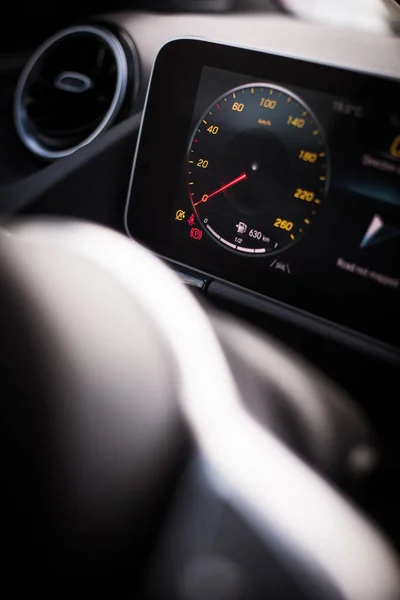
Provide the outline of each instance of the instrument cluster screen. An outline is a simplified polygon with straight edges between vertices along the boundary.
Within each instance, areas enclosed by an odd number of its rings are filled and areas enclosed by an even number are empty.
[[[165,46],[157,60],[146,109],[127,212],[127,227],[131,235],[163,256],[229,282],[393,345],[399,347],[396,326],[400,292],[400,82],[282,57],[193,40],[181,40]],[[164,88],[167,73],[177,79]]]

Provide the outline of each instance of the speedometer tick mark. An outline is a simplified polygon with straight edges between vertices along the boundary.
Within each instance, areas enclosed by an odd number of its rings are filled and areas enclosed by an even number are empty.
[[[303,220],[305,221],[304,222],[309,225],[311,223],[309,219],[307,218]]]
[[[203,118],[203,123],[207,125],[207,120],[206,122]]]
[[[319,130],[317,129],[313,131],[313,134],[314,136],[319,134]]]

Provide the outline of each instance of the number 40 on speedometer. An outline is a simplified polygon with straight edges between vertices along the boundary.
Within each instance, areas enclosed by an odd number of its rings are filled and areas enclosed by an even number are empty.
[[[254,83],[231,90],[219,98],[204,112],[193,133],[188,151],[187,164],[189,194],[195,215],[202,227],[212,239],[227,249],[247,256],[264,255],[281,251],[299,240],[308,230],[325,201],[329,176],[327,150],[322,129],[311,109],[292,92],[273,84]]]

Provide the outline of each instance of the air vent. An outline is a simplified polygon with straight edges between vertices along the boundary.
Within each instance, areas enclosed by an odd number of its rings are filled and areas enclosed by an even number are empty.
[[[35,53],[26,66],[18,83],[15,96],[14,115],[16,128],[23,143],[35,154],[47,159],[54,159],[67,156],[90,142],[111,125],[119,113],[126,93],[128,72],[126,56],[123,47],[115,35],[100,27],[94,26],[78,26],[61,31],[45,42]]]

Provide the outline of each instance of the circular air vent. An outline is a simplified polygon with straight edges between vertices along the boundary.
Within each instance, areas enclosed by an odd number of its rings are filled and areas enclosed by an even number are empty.
[[[93,26],[78,26],[63,30],[46,41],[35,53],[26,66],[18,83],[15,96],[14,115],[16,128],[23,143],[35,154],[48,159],[65,157],[93,140],[113,122],[121,108],[126,93],[128,72],[127,62],[124,50],[116,36],[101,27]]]

